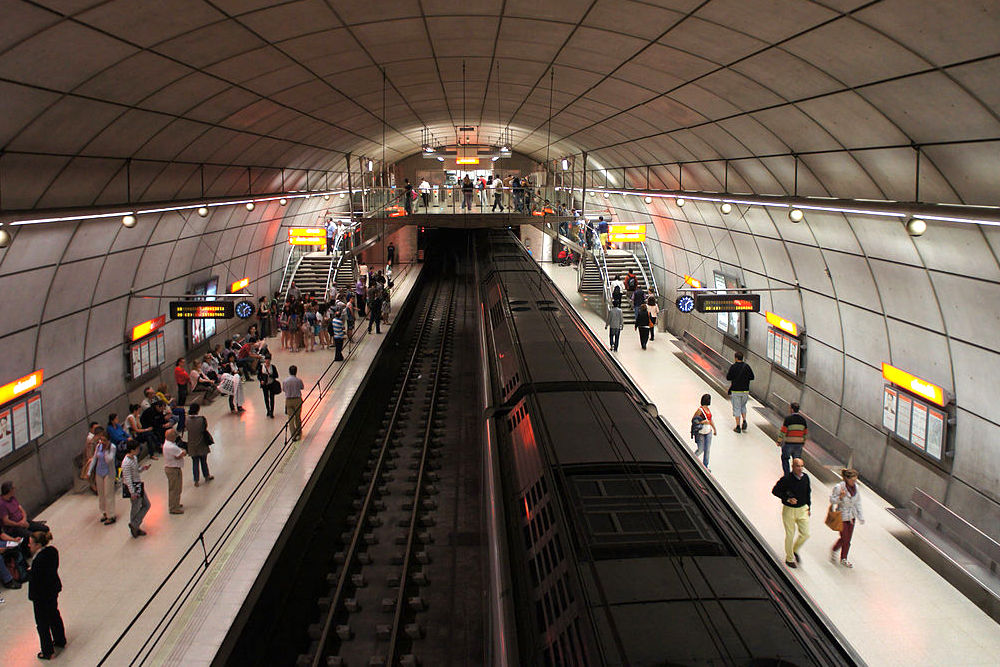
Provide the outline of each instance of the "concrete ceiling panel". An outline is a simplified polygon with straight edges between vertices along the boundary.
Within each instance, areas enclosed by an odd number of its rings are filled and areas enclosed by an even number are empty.
[[[743,110],[751,110],[778,104],[784,101],[784,98],[744,75],[730,69],[725,69],[708,74],[699,81],[699,85],[712,91],[734,105]]]
[[[3,194],[3,205],[7,211],[33,208],[44,191],[71,159],[63,157],[49,157],[36,155],[5,154],[0,161],[0,188]]]
[[[110,251],[116,235],[119,231],[125,229],[119,224],[83,224],[79,225],[67,247],[61,261],[65,263],[98,256],[102,257]]]
[[[0,0],[0,16],[8,17],[17,16],[17,21],[5,20],[4,30],[0,34],[0,53],[4,52],[19,42],[50,27],[59,21],[60,17],[40,7],[32,5],[21,0]]]
[[[996,138],[1000,132],[1000,125],[995,110],[990,111],[953,81],[939,71],[864,88],[860,94],[877,107],[909,137],[916,143],[989,138]],[[962,118],[962,123],[941,122],[942,118]]]
[[[912,176],[908,179],[904,176],[908,171],[913,174],[916,168],[916,152],[910,148],[898,148],[873,151],[859,151],[851,154],[852,158],[857,161],[858,165],[878,187],[884,198],[893,201],[914,201],[916,192]],[[836,192],[837,184],[833,184]],[[858,197],[862,196],[859,191]]]
[[[173,0],[169,3],[135,3],[130,0],[111,0],[88,11],[77,14],[75,18],[85,24],[104,32],[119,35],[145,48],[197,29],[204,25],[221,20],[224,16],[202,0]]]
[[[931,224],[923,236],[914,238],[914,242],[923,260],[923,264],[929,269],[948,272],[993,281],[1000,281],[1000,268],[997,263],[997,259],[983,237],[981,230],[976,226],[961,224]]]
[[[869,260],[877,282],[885,311],[888,316],[938,331],[943,330],[941,315],[931,284],[926,272],[921,268],[877,260]]]
[[[791,151],[804,151],[835,150],[841,146],[829,133],[826,128],[801,109],[790,105],[786,105],[755,112],[749,116],[757,124],[758,128],[765,128],[775,136],[782,146],[775,153],[787,153]],[[762,134],[761,129],[757,129],[756,134]],[[754,132],[753,128],[748,128],[748,132]]]
[[[763,237],[756,238],[756,243],[762,257],[767,276],[789,285],[795,285],[795,275],[784,246],[781,242]]]
[[[772,218],[763,210],[751,208],[745,215],[744,219],[751,234],[758,236],[775,239],[779,239],[779,234],[775,226]],[[705,206],[710,206],[710,204],[702,204]]]
[[[83,366],[79,365],[60,375],[52,375],[46,367],[45,384],[45,392],[53,396],[71,396],[76,400],[58,400],[45,402],[43,412],[43,428],[45,433],[59,433],[86,418],[86,407],[84,401],[79,399],[85,395],[85,389],[83,377]],[[80,438],[83,438],[86,424],[81,424]],[[54,461],[52,468],[56,467]]]
[[[799,193],[809,196],[822,196],[837,192],[852,191],[855,197],[869,199],[887,199],[881,188],[851,155],[846,153],[823,153],[800,156],[800,169],[804,167],[809,170],[822,185],[822,191],[811,191],[800,186]]]
[[[50,107],[38,117],[8,144],[8,149],[14,151],[26,151],[42,153],[76,153],[125,111],[123,107],[78,98],[66,97]]]
[[[927,68],[928,64],[906,48],[853,18],[845,17],[784,43],[784,48],[818,67],[847,86],[853,87],[872,82],[913,73]]]
[[[684,20],[678,27],[659,40],[659,43],[676,48],[691,54],[696,54],[719,65],[727,65],[765,47],[766,43],[747,34],[709,21],[701,20],[695,16]]]
[[[88,359],[112,349],[118,353],[118,359],[120,364],[122,359],[121,348],[123,336],[129,333],[129,323],[124,320],[129,299],[122,297],[96,306],[91,309],[87,330],[84,356]],[[118,381],[110,383],[112,387],[117,386],[122,374],[119,368]]]
[[[295,66],[295,62],[272,46],[268,45],[244,53],[240,53],[209,67],[204,71],[232,83],[241,84],[260,75]]]
[[[835,12],[817,3],[804,3],[796,0],[717,0],[706,5],[697,12],[699,17],[722,25],[739,26],[741,31],[772,43],[782,41],[835,17]]]
[[[567,64],[608,75],[624,60],[636,54],[648,44],[647,40],[598,29],[582,27],[574,31],[566,47],[560,54],[557,64]]]
[[[45,304],[40,295],[46,294],[55,272],[55,267],[50,267],[0,276],[0,293],[4,294],[4,308],[6,315],[0,319],[0,336],[5,336],[16,330],[38,324]],[[12,317],[9,313],[17,313],[18,317]]]
[[[114,64],[80,85],[74,92],[81,95],[128,105],[134,105],[161,88],[183,77],[191,72],[190,68],[150,51],[140,51],[134,55]],[[121,84],[128,81],[128,85]]]
[[[948,203],[963,203],[972,205],[997,206],[997,193],[995,173],[998,152],[1000,154],[1000,142],[995,142],[924,147],[923,154],[942,174],[957,194],[957,200]],[[920,198],[927,201],[925,197]]]
[[[122,169],[123,163],[119,160],[110,160],[86,158],[74,158],[52,183],[37,203],[38,208],[53,209],[74,206],[84,202],[96,192],[101,192],[106,186]]]
[[[689,109],[694,113],[708,120],[716,120],[740,114],[741,110],[725,98],[697,84],[687,84],[680,88],[670,92],[671,99]]]
[[[872,274],[868,267],[866,258],[858,255],[829,251],[823,253],[831,278],[836,288],[837,297],[842,301],[866,308],[881,313],[882,307]]]
[[[887,219],[872,217],[851,217],[851,226],[861,245],[869,257],[880,258],[896,262],[920,266],[922,262],[915,248],[902,223],[895,219]]]
[[[804,322],[807,328],[809,336],[837,349],[842,349],[843,341],[840,312],[836,301],[829,297],[809,291],[801,291],[804,314]]]
[[[818,342],[809,345],[807,340],[807,348],[804,354],[804,358],[809,386],[821,394],[836,402],[841,403],[845,373],[844,368],[845,363],[845,355],[840,351]]]
[[[0,57],[0,77],[62,91],[68,91],[113,64],[137,52],[135,47],[76,23],[65,21],[56,24],[19,43]],[[88,57],[79,57],[84,52]]]
[[[482,17],[464,16],[462,17],[430,17],[426,19],[427,30],[434,46],[434,51],[438,57],[466,57],[473,58],[478,56],[488,58],[493,52],[493,37],[496,33],[499,19],[495,17]],[[385,38],[392,38],[388,34]]]
[[[931,277],[944,316],[948,335],[989,349],[996,349],[996,333],[1000,328],[1000,285],[965,277],[932,272]]]
[[[95,303],[103,302],[127,292],[131,287],[133,278],[142,254],[142,249],[137,248],[120,252],[116,252],[108,256],[101,273],[93,297]],[[129,232],[134,230],[123,230],[123,232]]]
[[[951,357],[954,362],[955,390],[956,402],[963,409],[982,415],[990,416],[995,414],[995,402],[996,392],[985,388],[995,389],[1000,373],[1000,356],[990,351],[954,340],[950,341]],[[919,375],[935,382],[935,375]],[[939,378],[943,384],[945,379]]]
[[[369,0],[339,0],[336,4],[336,10],[342,21],[346,24],[371,23],[383,22],[402,17],[412,17],[421,15],[420,6],[417,0],[401,0],[389,4],[383,3],[374,3]]]
[[[171,121],[170,117],[163,114],[152,113],[138,109],[132,109],[124,112],[113,124],[108,126],[88,143],[85,148],[85,152],[91,154],[126,157],[132,155],[147,141],[149,137],[157,133]]]
[[[138,151],[134,157],[139,157],[155,160],[171,160],[181,148],[185,147],[195,141],[209,129],[210,125],[184,120],[175,120],[157,133]]]
[[[198,29],[190,30],[175,38],[157,46],[156,51],[196,68],[202,68],[221,62],[238,54],[245,53],[262,47],[266,44],[243,26],[230,21],[207,25]]]
[[[160,284],[164,279],[168,264],[171,260],[171,253],[174,243],[158,243],[146,247],[139,265],[134,282],[133,288],[138,292],[153,288],[153,292],[158,291],[153,287]],[[145,321],[139,318],[138,322]]]
[[[242,84],[255,93],[264,97],[269,97],[279,92],[292,88],[301,84],[315,80],[314,75],[298,64],[292,64],[267,73],[255,73],[253,77]]]
[[[229,125],[229,117],[233,114],[241,111],[252,105],[260,102],[260,98],[253,93],[236,87],[231,87],[220,92],[211,98],[201,102],[186,115],[190,118],[208,123],[214,123]]]
[[[583,19],[590,8],[589,4],[581,3],[553,2],[540,3],[535,0],[506,0],[506,14],[510,16],[552,21],[558,21],[570,23],[576,23]]]
[[[94,411],[104,408],[121,396],[121,379],[124,373],[125,365],[124,357],[120,350],[121,340],[120,335],[115,349],[109,349],[99,356],[88,360],[84,367],[85,383],[85,399],[87,408]],[[115,411],[119,414],[119,419],[123,418],[124,408],[115,409],[111,408],[96,416],[95,420],[104,423],[107,418],[108,413]]]
[[[333,29],[307,33],[281,42],[279,45],[282,51],[297,62],[310,66],[311,59],[345,53],[357,49],[357,43],[346,28]]]
[[[733,65],[731,69],[774,91],[781,91],[782,96],[788,100],[795,100],[828,93],[841,89],[841,85],[834,79],[804,60],[779,48],[771,48]],[[805,6],[802,2],[797,5]]]
[[[829,212],[806,210],[805,222],[809,227],[815,238],[815,242],[824,249],[837,250],[854,254],[861,254],[861,250],[853,234],[852,229],[842,214]]]
[[[166,85],[141,102],[139,106],[145,108],[170,114],[179,115],[196,107],[203,102],[229,87],[227,83],[215,77],[208,76],[199,72],[194,72]]]
[[[16,136],[46,109],[60,99],[58,94],[8,82],[0,82],[0,146],[6,147],[9,141]]]
[[[586,15],[584,24],[590,27],[601,29],[611,29],[648,40],[656,40],[685,16],[681,13],[664,8],[652,6],[644,2],[634,2],[630,0],[598,0]]]
[[[634,63],[668,75],[670,77],[669,82],[676,80],[685,81],[692,81],[716,69],[719,65],[693,52],[689,52],[658,42],[647,47],[629,62]],[[667,84],[673,87],[672,83]]]
[[[504,17],[500,25],[499,39],[496,43],[497,57],[523,59],[529,54],[532,59],[547,63],[552,61],[573,29],[572,25]],[[501,67],[502,76],[505,67]]]
[[[398,60],[411,57],[418,58],[429,58],[433,53],[423,21],[417,18],[392,21],[388,20],[370,24],[353,26],[350,32],[371,52],[384,52],[388,54],[387,60]],[[337,58],[345,58],[349,54],[342,54]],[[366,64],[371,62],[366,56]]]
[[[321,0],[301,0],[303,1],[280,4],[250,13],[242,14],[238,20],[268,41],[273,43],[299,36],[305,26],[311,32],[336,28],[342,25],[333,13],[329,5]]]
[[[843,323],[844,339],[844,352],[876,368],[880,368],[881,363],[889,359],[889,348],[884,318],[880,315],[854,306],[841,299],[840,304],[841,319]]]
[[[37,348],[34,367],[46,369],[46,380],[80,363],[83,353],[84,342],[89,312],[85,310],[77,313],[46,322],[38,329]]]
[[[136,188],[136,180],[133,181],[133,201],[158,202],[176,199],[191,199],[200,196],[200,180],[190,178],[199,170],[198,165],[186,164],[170,164],[161,170],[157,176],[143,188]]]
[[[956,432],[955,457],[953,474],[964,483],[953,485],[949,495],[949,507],[954,507],[953,511],[964,517],[983,517],[977,522],[979,527],[996,539],[999,531],[989,512],[991,506],[983,502],[985,497],[996,501],[1000,496],[1000,466],[994,450],[986,443],[993,443],[997,424],[960,408],[958,412],[957,421],[960,425]]]
[[[810,290],[826,294],[832,294],[832,287],[831,279],[826,272],[825,261],[819,249],[814,246],[807,246],[795,243],[789,243],[786,247],[791,258],[799,284]],[[803,323],[808,327],[810,323]]]
[[[907,322],[890,319],[887,323],[893,365],[917,376],[928,380],[951,391],[953,387],[952,380],[952,364],[953,354],[949,352],[949,341],[941,334],[915,326]],[[980,375],[978,379],[980,388],[986,376]],[[953,353],[956,342],[951,340],[950,345]]]

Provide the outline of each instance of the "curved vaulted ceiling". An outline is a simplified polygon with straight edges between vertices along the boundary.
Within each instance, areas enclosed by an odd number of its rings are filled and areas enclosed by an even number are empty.
[[[393,161],[419,151],[422,127],[447,142],[461,123],[478,125],[487,140],[509,125],[516,150],[538,159],[588,150],[599,167],[720,159],[733,160],[726,176],[720,163],[685,168],[683,187],[741,191],[984,204],[993,203],[991,178],[1000,135],[996,81],[1000,78],[1000,12],[991,0],[667,0],[640,2],[621,0],[393,0],[173,0],[163,3],[116,0],[3,0],[4,31],[0,36],[0,206],[7,210],[123,202],[122,160],[147,166],[129,174],[129,199],[178,199],[191,191],[197,164],[343,170],[345,152]],[[677,170],[658,171],[653,184],[676,188]]]

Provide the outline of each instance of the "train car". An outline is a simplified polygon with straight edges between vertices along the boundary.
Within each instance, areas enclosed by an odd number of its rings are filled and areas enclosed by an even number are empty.
[[[500,507],[493,528],[501,557],[493,564],[493,613],[501,615],[506,604],[511,620],[493,625],[504,629],[495,655],[497,663],[532,665],[850,665],[861,661],[793,582],[758,537],[642,395],[510,232],[490,231],[477,238],[478,276],[483,317],[482,348],[489,361],[487,424]]]

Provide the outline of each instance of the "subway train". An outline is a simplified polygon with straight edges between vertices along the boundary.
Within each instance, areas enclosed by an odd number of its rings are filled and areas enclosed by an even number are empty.
[[[509,230],[490,230],[477,237],[477,272],[482,310],[481,351],[488,363],[483,385],[490,564],[491,664],[517,665],[860,665],[861,660],[791,579],[739,512],[729,505],[723,493],[613,359]]]

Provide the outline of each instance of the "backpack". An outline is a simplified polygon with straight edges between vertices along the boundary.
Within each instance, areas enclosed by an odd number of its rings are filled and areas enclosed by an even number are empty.
[[[613,290],[612,297],[612,301],[620,304],[622,296],[621,289],[620,285],[615,285]]]
[[[638,287],[637,279],[635,275],[631,275],[627,277],[627,286],[629,290],[636,290]]]

